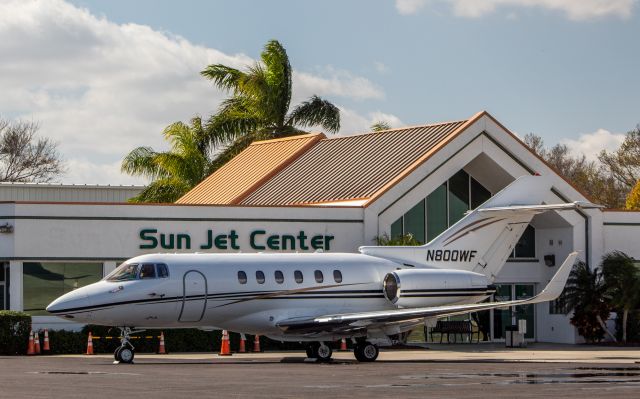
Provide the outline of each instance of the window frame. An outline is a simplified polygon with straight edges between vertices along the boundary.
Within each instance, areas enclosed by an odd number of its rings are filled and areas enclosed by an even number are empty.
[[[294,273],[294,279],[297,284],[302,284],[304,281],[304,276],[301,270],[295,270]]]
[[[322,271],[320,270],[315,270],[314,273],[314,278],[316,282],[316,283],[320,284],[323,283],[324,279],[324,276]]]
[[[337,269],[334,269],[333,272],[333,276],[334,280],[337,284],[341,284],[343,281],[343,275],[341,271]]]
[[[259,270],[256,270],[255,275],[257,284],[264,284],[266,280],[266,277],[263,271]]]
[[[277,284],[283,284],[285,280],[284,275],[284,273],[280,270],[275,270],[274,273],[274,279]]]
[[[247,284],[248,281],[248,277],[245,271],[241,270],[238,270],[237,273],[237,280],[239,283],[239,284],[243,285]]]

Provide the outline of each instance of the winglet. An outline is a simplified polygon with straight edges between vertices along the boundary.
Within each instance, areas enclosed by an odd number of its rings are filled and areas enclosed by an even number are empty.
[[[555,274],[547,286],[543,290],[542,292],[527,302],[532,303],[536,303],[550,301],[554,300],[559,297],[564,289],[568,278],[578,254],[577,251],[569,254],[566,259]]]

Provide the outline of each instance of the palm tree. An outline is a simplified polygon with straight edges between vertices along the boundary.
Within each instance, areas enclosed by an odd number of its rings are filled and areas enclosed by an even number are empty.
[[[272,40],[266,44],[261,56],[261,61],[249,66],[243,71],[220,64],[209,65],[201,74],[213,82],[216,87],[231,93],[231,97],[223,101],[217,113],[210,117],[206,125],[206,134],[212,146],[226,146],[217,156],[213,165],[214,171],[249,145],[252,141],[290,136],[301,133],[302,128],[320,126],[330,132],[337,132],[340,127],[339,109],[331,103],[315,95],[295,107],[289,111],[292,94],[292,71],[286,51],[278,41]]]
[[[378,132],[391,129],[391,128],[390,124],[386,121],[378,121],[371,125],[370,129],[374,132]]]
[[[134,202],[174,202],[210,174],[212,167],[209,142],[205,135],[200,117],[194,117],[188,125],[181,122],[174,123],[165,128],[163,132],[165,139],[170,142],[171,150],[164,152],[157,152],[149,147],[139,147],[131,151],[124,159],[121,166],[122,171],[131,175],[148,177],[152,181],[140,194],[129,201]]]
[[[640,305],[640,272],[636,267],[632,258],[620,251],[614,251],[603,256],[601,264],[602,271],[609,295],[612,298],[613,308],[623,313],[622,324],[622,341],[627,342],[627,323],[629,312],[637,309]]]
[[[564,292],[562,296],[569,310],[575,312],[570,321],[578,328],[578,333],[588,341],[599,341],[605,332],[616,342],[615,336],[608,329],[604,321],[608,319],[611,309],[611,305],[606,286],[601,272],[599,268],[592,270],[583,262],[579,261],[574,267],[570,274]]]

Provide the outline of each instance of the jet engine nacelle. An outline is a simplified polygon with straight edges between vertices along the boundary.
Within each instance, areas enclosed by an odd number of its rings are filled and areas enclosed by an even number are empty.
[[[489,284],[487,277],[481,274],[462,270],[424,269],[402,269],[387,274],[383,281],[383,292],[386,299],[399,308],[409,308],[431,306],[456,303],[469,303],[479,301],[495,292],[495,288]]]

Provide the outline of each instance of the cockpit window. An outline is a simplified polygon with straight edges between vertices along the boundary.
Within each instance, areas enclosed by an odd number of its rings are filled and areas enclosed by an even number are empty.
[[[124,281],[133,280],[137,279],[139,264],[128,264],[126,263],[121,265],[106,277],[106,281]]]
[[[168,268],[166,264],[158,264],[156,265],[157,269],[157,276],[160,278],[167,278],[169,275]]]
[[[142,264],[140,271],[140,276],[139,274],[140,279],[148,279],[155,278],[156,276],[155,269],[155,265],[153,264]]]

